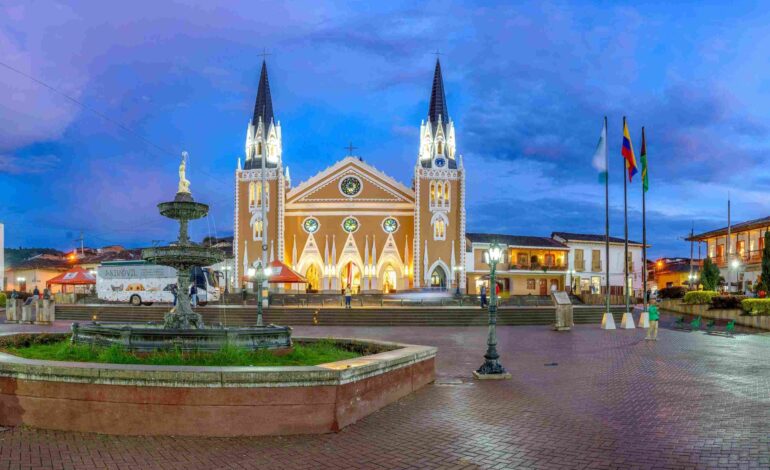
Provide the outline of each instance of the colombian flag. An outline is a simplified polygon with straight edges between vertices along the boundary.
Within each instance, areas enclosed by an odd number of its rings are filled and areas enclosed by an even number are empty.
[[[623,141],[622,148],[622,155],[625,161],[625,166],[627,170],[629,182],[632,181],[633,176],[638,172],[638,170],[629,133],[627,124],[624,117]]]

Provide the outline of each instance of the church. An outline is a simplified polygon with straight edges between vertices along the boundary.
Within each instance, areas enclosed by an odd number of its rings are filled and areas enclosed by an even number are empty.
[[[420,125],[411,185],[406,185],[350,154],[304,182],[293,185],[288,168],[291,156],[283,160],[281,123],[274,113],[266,64],[263,60],[254,110],[247,128],[244,159],[239,159],[235,175],[234,253],[236,270],[235,279],[242,279],[249,268],[275,260],[285,263],[307,279],[309,292],[338,292],[347,286],[355,293],[384,293],[429,287],[465,290],[466,279],[462,272],[466,257],[465,214],[465,172],[461,155],[457,153],[454,124],[448,112],[440,62],[436,60],[427,116]]]

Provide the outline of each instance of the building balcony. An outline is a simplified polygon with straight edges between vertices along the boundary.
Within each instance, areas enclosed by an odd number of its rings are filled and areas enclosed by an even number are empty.
[[[737,253],[730,256],[730,259],[737,260],[742,264],[749,265],[761,264],[762,258],[762,250],[755,250],[753,251],[746,251]],[[718,256],[712,259],[716,265],[721,268],[727,268],[727,256]]]
[[[567,269],[566,264],[554,263],[556,264],[527,263],[529,264],[513,264],[509,265],[509,271],[542,271],[546,272],[553,271],[566,271]]]

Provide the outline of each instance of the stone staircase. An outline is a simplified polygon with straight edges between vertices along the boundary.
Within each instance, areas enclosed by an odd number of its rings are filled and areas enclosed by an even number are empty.
[[[274,307],[265,310],[263,322],[292,326],[308,325],[341,326],[481,326],[487,325],[487,311],[480,308],[437,307],[369,308],[355,308],[348,310],[341,308]],[[56,320],[89,321],[95,319],[106,322],[160,322],[169,306],[148,306],[134,307],[122,305],[57,305],[56,310]],[[520,307],[512,308],[500,307],[498,311],[498,325],[550,325],[554,319],[554,307]],[[195,309],[202,315],[206,324],[220,323],[231,326],[253,325],[256,320],[256,307],[231,306],[227,307],[209,306]],[[574,323],[579,324],[597,324],[601,322],[603,308],[598,306],[575,306],[574,311]],[[613,314],[617,323],[621,319],[623,307],[613,307]]]

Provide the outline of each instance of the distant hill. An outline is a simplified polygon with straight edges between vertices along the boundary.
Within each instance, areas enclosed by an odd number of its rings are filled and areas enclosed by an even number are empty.
[[[29,258],[42,254],[63,255],[64,253],[58,250],[49,248],[7,248],[4,250],[5,262],[5,268],[11,267]]]

